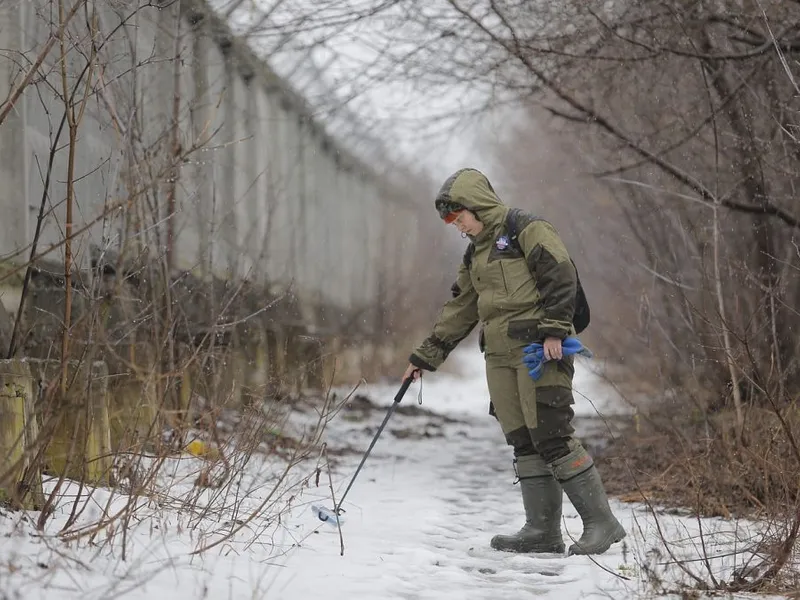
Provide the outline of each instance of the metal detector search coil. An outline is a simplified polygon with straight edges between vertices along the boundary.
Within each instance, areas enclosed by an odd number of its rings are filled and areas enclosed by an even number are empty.
[[[330,509],[316,505],[312,505],[312,510],[319,520],[330,523],[335,526],[340,525],[344,522],[343,518],[338,514],[342,511],[341,506],[372,450],[390,418],[414,379],[413,374],[404,380],[385,416],[384,419],[363,456],[356,470],[338,504],[335,505],[334,509]]]

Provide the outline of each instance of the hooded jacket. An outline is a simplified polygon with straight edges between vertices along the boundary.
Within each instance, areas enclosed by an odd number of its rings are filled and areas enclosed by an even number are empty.
[[[476,169],[461,169],[449,177],[440,190],[435,200],[436,208],[442,216],[453,209],[464,208],[473,212],[484,226],[480,233],[470,237],[471,243],[466,255],[472,257],[460,264],[456,281],[452,286],[453,296],[442,308],[431,333],[411,355],[410,362],[420,368],[432,371],[437,369],[457,345],[480,323],[482,331],[482,347],[487,354],[506,354],[549,337],[565,338],[573,333],[572,319],[574,314],[577,276],[567,251],[555,228],[549,222],[539,219],[531,221],[518,232],[518,243],[522,253],[511,243],[505,223],[509,208],[500,201],[487,178]]]

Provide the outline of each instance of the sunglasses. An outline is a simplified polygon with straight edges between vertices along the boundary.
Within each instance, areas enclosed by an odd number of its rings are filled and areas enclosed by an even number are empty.
[[[449,215],[454,212],[465,210],[463,206],[457,203],[448,201],[442,201],[436,203],[436,207],[439,214],[442,219],[444,219]]]

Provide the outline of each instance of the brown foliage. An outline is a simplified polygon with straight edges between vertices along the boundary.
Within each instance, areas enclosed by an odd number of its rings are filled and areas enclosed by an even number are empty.
[[[598,460],[610,491],[626,501],[640,502],[644,498],[656,504],[668,507],[690,507],[702,516],[741,517],[785,516],[800,499],[797,483],[798,463],[790,442],[773,412],[755,408],[747,413],[747,441],[743,444],[737,443],[735,416],[730,410],[716,414],[706,421],[693,417],[676,420],[674,410],[651,416],[636,430],[631,431],[611,445]],[[794,431],[800,424],[800,412],[793,406],[786,409],[785,416]]]

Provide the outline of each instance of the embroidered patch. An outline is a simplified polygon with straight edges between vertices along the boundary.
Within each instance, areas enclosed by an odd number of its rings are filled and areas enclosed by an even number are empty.
[[[507,248],[509,245],[509,240],[507,236],[504,235],[499,237],[496,241],[496,246],[499,250],[503,250]]]

